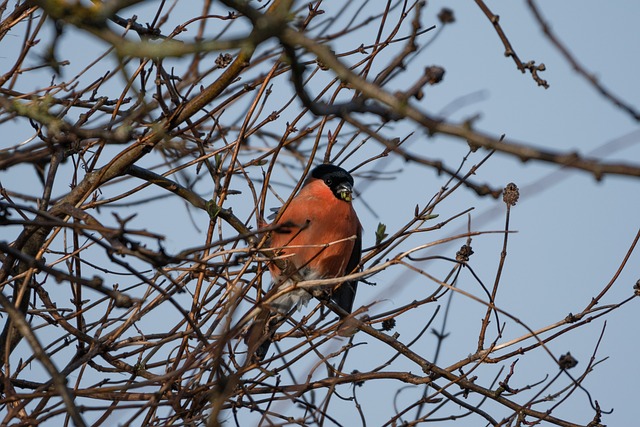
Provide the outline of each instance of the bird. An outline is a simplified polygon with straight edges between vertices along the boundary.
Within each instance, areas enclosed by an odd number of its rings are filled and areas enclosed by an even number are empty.
[[[338,166],[326,163],[314,168],[298,193],[278,216],[272,225],[273,230],[267,244],[274,255],[283,260],[286,267],[284,272],[272,260],[268,266],[272,278],[271,291],[292,286],[292,271],[305,280],[337,278],[356,271],[360,263],[362,248],[362,227],[352,203],[354,179],[346,170]],[[288,314],[307,305],[314,291],[327,292],[335,303],[347,313],[351,313],[357,288],[357,280],[351,280],[327,289],[295,289],[280,296],[268,304],[256,318],[244,336],[250,353],[258,360],[263,360],[270,346],[277,328],[286,318]]]

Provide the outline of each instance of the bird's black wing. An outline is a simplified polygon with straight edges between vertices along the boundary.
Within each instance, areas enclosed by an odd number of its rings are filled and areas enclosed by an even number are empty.
[[[333,292],[332,297],[333,301],[343,309],[349,313],[351,313],[357,288],[358,280],[346,282],[341,285]],[[351,274],[357,268],[361,260],[362,244],[362,231],[359,229],[352,253],[346,267],[345,274]]]

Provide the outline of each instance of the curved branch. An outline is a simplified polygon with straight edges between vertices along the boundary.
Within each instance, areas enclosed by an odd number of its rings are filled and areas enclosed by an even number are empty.
[[[316,55],[321,61],[335,72],[338,77],[362,93],[364,97],[378,101],[389,108],[382,113],[378,113],[383,119],[387,116],[397,116],[406,117],[421,125],[431,134],[441,134],[453,136],[475,147],[499,151],[517,158],[524,162],[534,160],[550,163],[565,167],[586,171],[592,174],[598,181],[605,175],[622,175],[640,177],[640,165],[620,163],[608,163],[595,159],[583,157],[578,152],[558,152],[536,148],[530,145],[496,137],[472,129],[469,123],[453,124],[428,115],[409,103],[358,76],[338,60],[328,47],[320,44],[291,29],[285,29],[280,36],[281,40],[285,45],[300,46]],[[371,109],[367,112],[377,112]]]

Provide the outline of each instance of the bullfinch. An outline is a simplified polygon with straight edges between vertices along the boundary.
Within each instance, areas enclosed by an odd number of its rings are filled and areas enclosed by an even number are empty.
[[[281,227],[272,232],[268,245],[276,256],[284,260],[287,267],[284,272],[273,262],[268,263],[272,279],[272,288],[281,289],[292,285],[291,267],[305,280],[336,278],[353,272],[360,264],[362,244],[362,227],[352,204],[353,178],[346,170],[331,164],[324,164],[314,168],[298,194],[288,204],[273,224]],[[358,281],[349,281],[327,289],[296,289],[278,297],[255,320],[245,337],[250,352],[254,352],[256,358],[261,361],[267,352],[276,328],[286,319],[286,314],[307,304],[315,290],[326,291],[334,302],[348,313],[352,310]]]

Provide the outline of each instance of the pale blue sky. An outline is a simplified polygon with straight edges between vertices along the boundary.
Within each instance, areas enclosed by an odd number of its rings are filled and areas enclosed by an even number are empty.
[[[428,89],[419,107],[435,115],[459,98],[474,94],[473,101],[450,113],[449,119],[461,120],[480,114],[476,126],[486,132],[558,152],[578,151],[583,156],[616,140],[622,141],[606,151],[608,160],[640,163],[640,126],[626,114],[599,95],[585,80],[577,76],[542,34],[523,1],[487,1],[521,59],[545,63],[547,70],[541,75],[551,84],[548,90],[538,87],[529,74],[520,74],[512,60],[503,56],[504,49],[493,28],[474,2],[429,1],[423,15],[424,25],[438,24],[436,16],[441,7],[452,7],[457,18],[411,66],[416,70],[433,63],[447,69],[443,83]],[[601,183],[585,172],[559,171],[557,167],[535,162],[524,164],[513,158],[496,153],[473,178],[499,188],[512,181],[521,188],[521,198],[511,215],[511,229],[519,232],[510,236],[507,259],[497,304],[536,330],[579,311],[603,288],[617,270],[640,225],[640,180],[607,176]],[[599,77],[608,89],[640,110],[640,85],[637,78],[640,60],[639,2],[539,1],[540,8],[558,36],[585,67]],[[630,393],[640,375],[636,354],[640,351],[637,302],[633,301],[607,318],[606,331],[596,358],[610,357],[590,374],[584,384],[604,410],[616,408],[602,419],[605,425],[626,426],[637,422],[636,394]],[[407,165],[393,156],[384,166],[387,170],[406,169],[395,181],[368,183],[355,203],[366,231],[365,246],[373,244],[375,227],[381,220],[393,231],[411,217],[417,199],[424,205],[445,181],[430,170]],[[477,332],[485,308],[460,296],[454,299],[448,331],[440,361],[445,366],[475,351]],[[377,287],[360,286],[356,306],[378,301],[371,313],[381,312],[431,293],[433,285],[414,280],[403,281],[402,270],[395,269],[376,276]],[[504,222],[504,205],[460,190],[438,207],[438,221],[473,206],[473,230],[501,230]],[[383,131],[385,135],[403,138],[412,132],[410,151],[456,166],[466,143],[442,137],[430,139],[417,127],[404,122]],[[556,357],[569,351],[581,362],[571,373],[577,376],[587,364],[604,323],[601,319],[560,338],[549,346]],[[167,250],[203,245],[204,241],[188,220],[175,223],[175,229],[166,231],[163,219],[142,214],[133,225],[168,234]],[[487,235],[474,238],[473,269],[491,286],[501,250],[502,235]],[[357,394],[365,413],[387,420],[394,411],[387,381],[367,383]],[[558,371],[550,357],[539,351],[521,358],[511,386],[520,387]],[[636,251],[603,303],[617,303],[632,294],[632,286],[640,277],[640,256]],[[554,415],[587,424],[593,416],[584,394],[577,392]],[[67,42],[63,57],[69,56],[76,71],[103,51],[89,36],[83,36],[83,49]],[[371,356],[384,349],[369,338],[357,336],[356,341],[367,341],[371,345],[354,348],[352,358],[363,372],[381,362]],[[418,314],[397,319],[400,339],[410,340],[435,307],[428,307]],[[411,243],[415,246],[465,231],[466,218]],[[32,129],[4,124],[11,138],[2,145],[12,145],[31,134]],[[5,187],[29,185],[29,177],[0,172],[0,180]],[[162,200],[163,213],[179,217],[186,214],[181,202],[174,199]],[[352,403],[347,403],[339,419],[347,425],[360,425]],[[433,357],[434,338],[426,336],[420,344],[425,358]],[[505,332],[505,339],[521,336],[526,331],[510,322]],[[481,296],[477,286],[467,275],[458,286]],[[420,389],[407,389],[398,399],[406,404],[419,395]],[[459,243],[427,252],[454,256]],[[175,11],[176,23],[196,13],[180,6]],[[229,199],[234,210],[240,213],[248,209],[239,197]],[[481,420],[464,418],[456,422],[457,427],[482,425]],[[392,368],[417,371],[417,366],[398,360]],[[502,366],[485,366],[479,371],[489,378]],[[363,40],[353,39],[353,46],[332,46],[338,52],[358,47]],[[194,215],[201,229],[206,229],[206,214]],[[425,266],[425,270],[444,271],[444,264]],[[138,9],[139,23],[152,19]],[[24,81],[23,85],[43,86],[41,81]],[[474,164],[483,157],[479,152],[469,161]],[[45,82],[51,75],[45,70],[41,74]],[[357,164],[355,160],[344,165],[347,169]],[[363,201],[373,208],[375,214],[366,208]],[[401,86],[405,78],[392,83]]]

